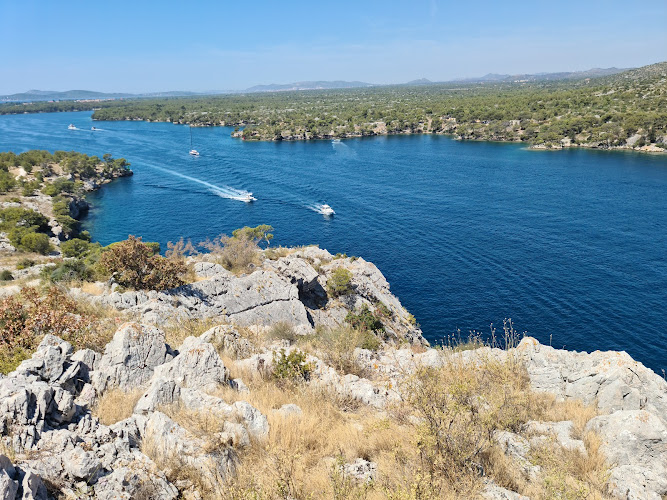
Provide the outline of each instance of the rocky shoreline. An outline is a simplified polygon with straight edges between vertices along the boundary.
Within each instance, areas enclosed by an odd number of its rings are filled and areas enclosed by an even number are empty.
[[[520,366],[528,378],[529,390],[548,396],[560,404],[572,402],[592,408],[582,423],[566,420],[530,420],[514,431],[496,430],[491,441],[526,484],[551,478],[545,464],[534,458],[543,449],[584,457],[594,453],[584,433],[596,435],[608,464],[604,498],[661,500],[667,493],[667,381],[622,352],[581,353],[555,349],[527,336],[509,350],[485,347],[461,351],[430,347],[375,265],[362,259],[338,258],[318,247],[305,247],[263,264],[248,274],[234,275],[204,255],[189,259],[197,278],[193,283],[161,292],[120,291],[103,282],[94,293],[74,288],[69,292],[73,298],[113,309],[125,319],[101,353],[88,349],[75,351],[70,343],[47,334],[34,354],[0,381],[0,432],[4,455],[0,455],[0,490],[7,499],[75,498],[79,499],[158,498],[207,498],[207,491],[224,488],[249,464],[247,456],[284,430],[285,421],[297,427],[319,410],[288,402],[258,407],[266,382],[289,355],[305,353],[301,366],[309,370],[295,392],[285,391],[286,400],[310,393],[342,403],[349,415],[370,415],[378,421],[397,422],[409,432],[417,433],[422,421],[417,416],[401,417],[403,405],[411,401],[406,381],[423,369],[438,370],[454,364],[471,371],[480,366]],[[325,329],[344,325],[348,314],[365,308],[381,316],[384,329],[374,332],[380,343],[375,349],[355,348],[348,353],[358,375],[336,368],[323,350],[307,348],[309,340]],[[336,470],[360,492],[383,482],[390,471],[372,454],[346,458]],[[205,332],[168,344],[165,334],[173,319],[214,322]],[[481,473],[482,488],[474,496],[489,499],[523,499],[528,497],[500,484],[501,478]],[[105,425],[99,408],[116,390],[132,401],[127,416]],[[334,299],[326,290],[329,279],[341,267],[352,273],[351,293]],[[204,435],[187,424],[194,417],[212,419],[216,423]],[[281,338],[262,336],[277,324],[289,325],[294,336]],[[178,475],[167,457],[178,458],[180,470],[197,470],[197,477]],[[317,415],[321,425],[328,426],[328,416]],[[379,431],[363,427],[366,436]],[[181,411],[187,411],[188,419],[178,419]]]

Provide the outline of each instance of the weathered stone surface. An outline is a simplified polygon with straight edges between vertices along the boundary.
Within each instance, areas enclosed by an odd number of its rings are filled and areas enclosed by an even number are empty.
[[[570,450],[576,450],[585,456],[587,452],[583,441],[571,438],[574,425],[572,421],[549,422],[543,422],[531,421],[526,423],[525,428],[526,432],[536,436],[530,439],[531,446],[546,444],[551,441],[564,448]]]
[[[227,383],[228,372],[216,350],[212,344],[199,342],[192,337],[192,342],[185,342],[178,355],[169,362],[157,367],[154,372],[156,377],[175,381],[180,387],[198,387],[204,390],[214,390],[218,385]]]
[[[90,481],[101,469],[101,463],[94,453],[84,450],[80,447],[75,447],[68,451],[63,456],[63,461],[65,468],[65,470],[72,478],[82,480]]]
[[[593,418],[587,425],[587,429],[597,432],[603,440],[603,450],[609,462],[613,464],[609,484],[618,498],[638,499],[642,498],[659,500],[667,493],[667,428],[657,416],[644,410],[625,410]]]
[[[126,323],[119,328],[112,340],[106,347],[97,369],[93,372],[92,379],[93,385],[98,392],[104,392],[108,387],[121,386],[125,390],[145,384],[152,376],[155,368],[171,360],[172,354],[169,346],[165,344],[164,335],[160,330],[152,327],[130,323]]]
[[[485,480],[484,489],[481,495],[483,499],[488,500],[530,500],[529,498],[520,494],[502,487],[501,487],[491,480]]]
[[[301,409],[298,405],[294,404],[286,404],[281,406],[281,408],[272,410],[272,413],[279,416],[283,418],[297,418],[301,417],[303,413]]]

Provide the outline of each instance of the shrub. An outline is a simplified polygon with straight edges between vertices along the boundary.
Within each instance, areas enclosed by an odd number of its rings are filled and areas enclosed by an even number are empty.
[[[349,326],[341,326],[333,329],[323,329],[318,332],[318,336],[316,342],[317,349],[322,352],[324,360],[335,369],[344,373],[352,373],[356,375],[363,376],[363,368],[354,355],[355,348],[361,348],[376,351],[381,346],[381,341],[370,331],[357,329]]]
[[[304,352],[294,349],[288,355],[283,348],[277,353],[273,352],[273,374],[276,379],[294,382],[309,380],[313,368],[311,364],[306,362],[307,356]]]
[[[84,335],[91,324],[91,320],[85,315],[80,315],[75,302],[62,291],[55,287],[50,288],[43,297],[34,287],[26,287],[21,290],[20,295],[7,297],[0,301],[0,363],[5,370],[11,370],[35,349],[42,336],[48,334],[53,334],[71,342],[76,342],[79,335]],[[23,352],[25,357],[15,355],[19,351]]]
[[[336,297],[350,294],[354,291],[351,284],[352,274],[347,268],[339,267],[332,272],[331,276],[327,281],[327,289],[332,297]]]
[[[81,260],[77,259],[78,260],[69,260],[63,261],[59,266],[48,266],[42,269],[40,274],[42,278],[53,283],[61,282],[82,281],[90,281],[94,276],[94,271]]]
[[[346,315],[345,321],[355,328],[368,331],[381,332],[386,331],[383,324],[376,314],[369,310],[368,306],[364,305],[358,314],[351,312]]]
[[[28,228],[32,227],[37,231],[47,231],[49,228],[48,224],[49,222],[48,218],[36,211],[19,207],[7,207],[9,208],[0,209],[0,228],[7,230],[16,227],[23,227]]]
[[[16,266],[17,270],[22,270],[33,266],[37,263],[35,261],[31,259],[26,258],[21,260],[20,260]]]
[[[9,239],[15,247],[22,250],[46,255],[51,252],[53,248],[47,235],[43,233],[37,233],[30,229],[26,230],[17,228],[9,233]]]
[[[298,336],[294,329],[292,325],[286,322],[278,322],[270,329],[269,334],[269,338],[276,339],[287,340],[290,342],[294,342],[297,340]]]
[[[236,273],[246,272],[259,261],[259,248],[255,241],[250,239],[230,237],[222,235],[212,241],[207,241],[199,244],[207,249],[216,257],[216,261],[226,269]]]
[[[60,246],[61,251],[64,257],[70,257],[81,258],[88,252],[91,245],[88,241],[81,239],[75,238],[70,240],[62,242]]]
[[[267,246],[274,235],[269,232],[273,230],[273,227],[269,225],[264,224],[253,227],[246,226],[242,228],[237,229],[232,232],[233,238],[251,240],[258,244],[262,241],[266,241]]]
[[[9,270],[2,270],[0,273],[0,281],[9,281],[14,279],[13,275],[12,274]]]
[[[102,254],[99,261],[100,267],[114,278],[118,284],[139,290],[159,290],[176,287],[185,283],[182,277],[187,271],[186,263],[176,259],[168,259],[154,253],[155,248],[143,243],[140,237],[129,236],[127,240],[110,245]]]

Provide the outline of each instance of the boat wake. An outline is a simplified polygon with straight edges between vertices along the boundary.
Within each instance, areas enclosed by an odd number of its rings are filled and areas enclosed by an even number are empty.
[[[161,171],[190,181],[207,187],[213,193],[224,198],[247,202],[256,200],[255,199],[250,192],[233,188],[228,186],[219,186],[185,174],[153,165],[147,165],[150,167]]]

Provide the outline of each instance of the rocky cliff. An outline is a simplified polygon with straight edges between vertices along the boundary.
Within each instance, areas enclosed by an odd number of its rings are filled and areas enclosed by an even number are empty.
[[[442,392],[463,394],[460,384],[470,372],[483,371],[482,386],[491,384],[505,392],[497,414],[484,413],[495,404],[493,394],[482,393],[468,401],[444,399],[473,409],[470,415],[502,416],[514,383],[526,383],[518,408],[540,401],[542,419],[513,418],[512,423],[489,426],[488,458],[460,462],[472,468],[470,485],[452,497],[501,499],[562,498],[573,489],[544,456],[566,456],[573,463],[589,464],[593,457],[604,457],[589,472],[600,472],[600,478],[575,484],[583,498],[660,499],[667,495],[667,381],[622,352],[581,353],[555,349],[527,337],[509,349],[483,347],[467,350],[430,348],[376,266],[361,259],[336,259],[324,250],[308,246],[276,260],[267,260],[250,274],[236,276],[201,258],[193,263],[198,277],[194,283],[162,292],[113,291],[108,286],[96,295],[73,288],[72,297],[112,308],[132,321],[121,324],[103,351],[75,350],[69,342],[46,334],[35,353],[0,381],[0,430],[4,456],[0,454],[0,494],[7,499],[247,498],[251,490],[260,498],[303,498],[309,481],[317,485],[316,469],[329,471],[319,498],[377,498],[403,490],[389,479],[400,467],[417,467],[410,457],[413,449],[424,450],[417,441],[429,418],[410,409],[421,404],[409,382],[424,371],[444,374]],[[347,316],[364,308],[381,315],[383,328],[376,331],[377,345],[333,351],[333,344],[349,337],[324,333],[345,326]],[[206,331],[169,345],[165,333],[176,317],[213,324]],[[352,272],[352,292],[336,299],[327,294],[327,281],[338,266]],[[272,463],[272,472],[253,468],[253,486],[238,486],[245,469]],[[262,489],[261,474],[273,479],[275,489]],[[303,477],[297,471],[301,455],[309,457]],[[493,380],[487,377],[511,374],[520,374],[516,379]],[[289,334],[275,335],[277,323],[289,329]],[[331,429],[337,429],[335,443],[325,443]],[[454,437],[457,421],[451,420],[449,437]],[[531,484],[545,486],[534,495]],[[504,463],[511,477],[494,464]],[[400,477],[418,477],[408,470]],[[343,355],[349,364],[338,363]]]

